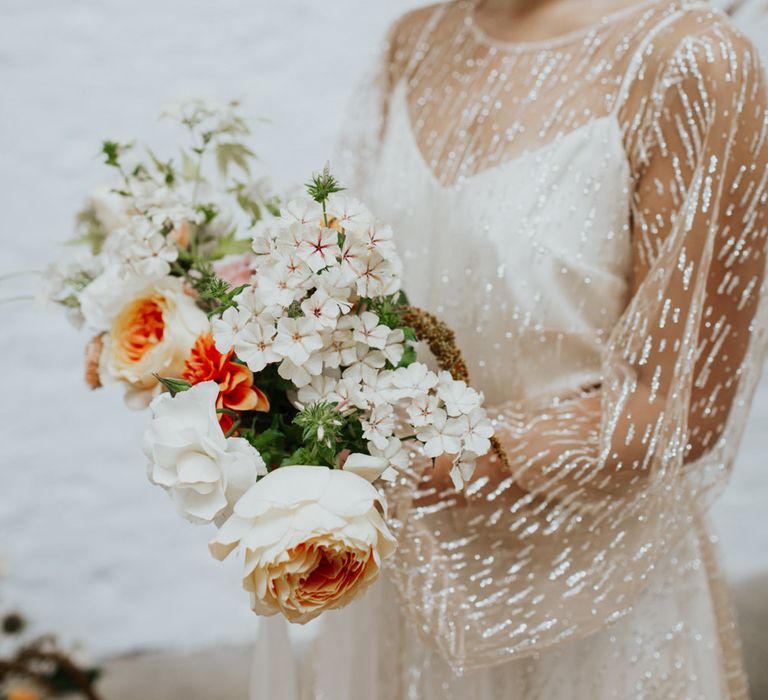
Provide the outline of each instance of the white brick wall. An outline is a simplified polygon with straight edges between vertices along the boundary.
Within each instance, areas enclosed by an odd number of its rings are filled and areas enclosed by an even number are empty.
[[[0,23],[0,273],[41,267],[54,252],[52,246],[69,236],[72,219],[84,193],[105,174],[96,155],[100,139],[142,136],[162,145],[174,130],[153,118],[163,106],[184,96],[243,97],[250,113],[269,117],[274,123],[257,127],[256,143],[279,183],[288,184],[322,165],[329,153],[355,77],[373,56],[381,34],[392,17],[418,3],[413,0],[360,1],[348,0],[219,0],[213,3],[190,0],[1,0]],[[165,495],[147,482],[139,441],[147,416],[126,411],[117,390],[89,393],[79,378],[83,338],[78,336],[55,309],[42,312],[20,304],[1,305],[0,368],[0,557],[7,580],[0,582],[0,610],[19,604],[42,628],[58,630],[68,638],[81,638],[98,654],[143,647],[191,647],[252,639],[256,623],[238,586],[238,562],[218,564],[206,554],[209,530],[191,527],[176,516]],[[768,445],[763,429],[768,419],[768,389],[763,388],[734,483],[717,511],[733,573],[741,579],[768,570],[768,526],[762,507],[768,492],[768,476],[761,455]],[[12,295],[20,283],[0,282],[0,298]]]

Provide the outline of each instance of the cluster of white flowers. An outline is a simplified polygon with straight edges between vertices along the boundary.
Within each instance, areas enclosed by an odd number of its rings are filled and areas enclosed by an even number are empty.
[[[406,428],[425,456],[432,458],[445,454],[454,456],[453,479],[458,488],[471,473],[477,456],[488,453],[492,428],[481,405],[483,396],[443,371],[439,376],[419,362],[398,368],[408,344],[403,329],[386,326],[375,312],[366,309],[365,301],[400,293],[402,265],[396,250],[391,228],[379,225],[366,207],[356,200],[339,193],[328,196],[325,209],[309,197],[292,200],[271,223],[260,228],[253,241],[255,273],[249,286],[236,299],[236,304],[211,323],[217,347],[222,354],[232,348],[254,373],[262,371],[269,363],[278,365],[278,374],[296,387],[294,403],[299,410],[320,402],[334,403],[343,415],[358,411],[369,455],[353,454],[347,460],[344,468],[374,478],[390,479],[409,461],[398,426]]]
[[[167,275],[170,271],[170,264],[178,258],[178,247],[163,232],[162,226],[143,216],[132,216],[125,227],[117,230],[108,238],[104,247],[104,255],[107,265],[114,268],[118,275],[123,278],[131,276],[158,279]]]

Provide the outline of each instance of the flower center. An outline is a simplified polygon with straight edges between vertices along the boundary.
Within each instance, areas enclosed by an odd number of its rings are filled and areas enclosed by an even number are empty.
[[[164,325],[163,312],[157,297],[148,297],[133,302],[121,315],[117,323],[117,337],[120,343],[120,350],[123,357],[126,361],[133,363],[140,361],[147,352],[162,341],[164,333]]]

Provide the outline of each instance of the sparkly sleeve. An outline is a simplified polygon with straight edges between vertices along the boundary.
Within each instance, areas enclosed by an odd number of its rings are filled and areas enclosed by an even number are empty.
[[[511,402],[496,407],[498,431],[507,452],[507,464],[485,462],[466,497],[446,492],[442,498],[421,500],[424,471],[415,469],[392,490],[400,549],[391,573],[412,619],[458,671],[487,666],[586,636],[626,614],[663,556],[674,550],[726,481],[765,350],[765,278],[768,196],[768,133],[764,74],[753,45],[728,25],[693,18],[691,26],[672,26],[641,54],[643,64],[620,112],[633,189],[631,226],[634,264],[631,299],[604,346],[601,382],[563,394]]]

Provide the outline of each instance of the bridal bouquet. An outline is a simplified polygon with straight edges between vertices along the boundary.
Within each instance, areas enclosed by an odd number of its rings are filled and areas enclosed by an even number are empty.
[[[86,379],[91,387],[122,383],[129,406],[149,406],[153,417],[143,440],[151,481],[168,491],[180,515],[195,523],[211,523],[218,529],[209,548],[218,560],[239,549],[244,559],[243,583],[258,614],[282,613],[292,622],[306,622],[327,609],[344,606],[376,578],[384,560],[394,552],[396,542],[385,524],[386,505],[372,481],[391,480],[413,459],[451,454],[456,487],[471,475],[476,458],[491,450],[493,430],[482,406],[482,396],[466,383],[466,371],[448,329],[432,316],[409,306],[403,292],[402,267],[390,228],[379,223],[364,205],[344,192],[327,168],[311,179],[302,195],[280,202],[262,181],[249,182],[254,155],[242,141],[249,129],[233,104],[220,108],[193,101],[174,114],[191,136],[192,146],[182,150],[179,164],[153,154],[137,160],[135,148],[111,142],[102,145],[106,163],[118,173],[120,182],[95,194],[81,216],[81,239],[91,250],[75,262],[59,263],[51,271],[49,296],[97,333],[86,350]],[[424,339],[449,371],[435,373],[416,360],[416,342]],[[219,174],[207,174],[214,157]]]

